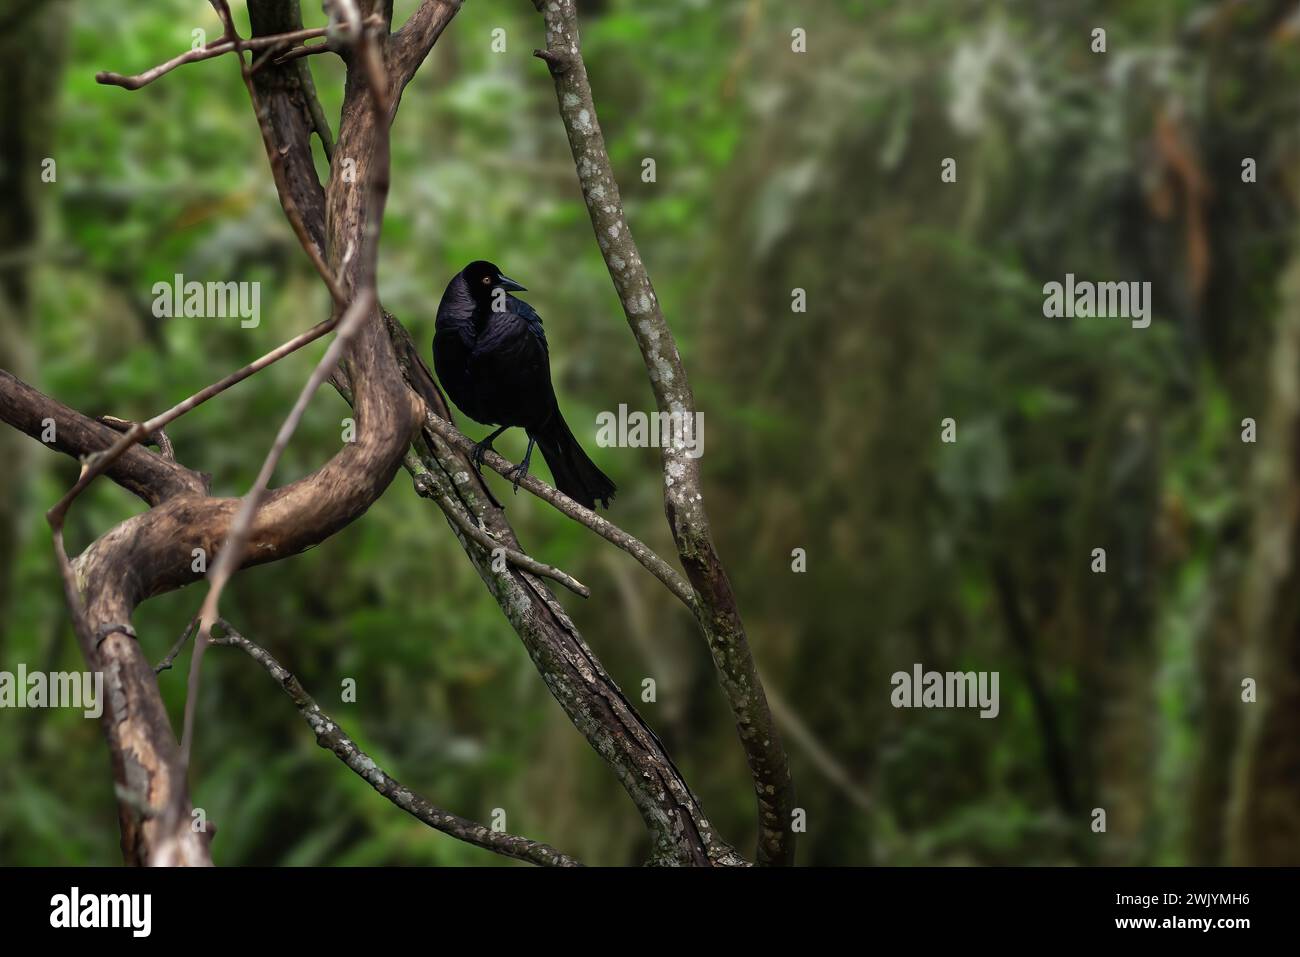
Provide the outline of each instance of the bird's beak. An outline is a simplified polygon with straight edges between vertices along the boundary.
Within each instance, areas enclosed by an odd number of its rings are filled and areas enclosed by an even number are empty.
[[[515,281],[503,275],[499,276],[497,285],[508,291],[526,291],[526,287]]]

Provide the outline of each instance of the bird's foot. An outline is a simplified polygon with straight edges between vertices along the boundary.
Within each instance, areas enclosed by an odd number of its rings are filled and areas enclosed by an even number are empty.
[[[528,472],[528,462],[527,461],[515,466],[506,473],[506,477],[511,480],[514,494],[517,494],[519,486],[523,478],[527,476]]]
[[[491,439],[485,439],[473,445],[471,453],[471,461],[475,468],[481,472],[485,455],[487,451],[495,451]]]

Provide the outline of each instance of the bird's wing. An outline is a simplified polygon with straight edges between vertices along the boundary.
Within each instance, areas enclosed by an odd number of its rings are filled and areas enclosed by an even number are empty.
[[[487,325],[477,339],[468,361],[470,374],[474,383],[476,402],[492,412],[488,421],[531,427],[548,419],[555,407],[549,368],[549,355],[539,316],[529,307],[527,312],[518,309],[491,314]]]
[[[549,353],[539,317],[530,309],[531,316],[518,311],[493,313],[475,341],[469,355],[469,363],[471,368],[498,358],[520,364],[515,374],[536,367],[545,370],[549,370]]]
[[[542,320],[539,314],[528,303],[513,296],[507,296],[508,311],[521,317],[526,323],[529,331],[540,340],[543,350],[549,357],[549,351]]]

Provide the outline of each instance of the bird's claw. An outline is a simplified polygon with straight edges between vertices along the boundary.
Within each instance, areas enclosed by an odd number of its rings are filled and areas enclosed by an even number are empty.
[[[527,466],[524,464],[518,464],[507,472],[506,477],[512,480],[512,486],[514,494],[517,494],[520,483],[527,474]]]
[[[474,444],[471,454],[471,461],[475,468],[481,472],[484,461],[485,455],[487,451],[495,451],[490,441],[485,440]]]

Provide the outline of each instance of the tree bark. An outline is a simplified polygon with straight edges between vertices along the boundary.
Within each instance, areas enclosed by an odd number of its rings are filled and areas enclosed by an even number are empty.
[[[1244,710],[1233,787],[1229,847],[1230,863],[1241,865],[1293,865],[1300,860],[1300,737],[1296,733],[1296,715],[1300,713],[1300,241],[1281,279],[1278,328],[1269,375],[1271,394],[1266,418],[1260,422],[1253,500],[1257,503],[1254,523],[1253,552],[1242,599],[1246,644],[1245,667],[1233,689]],[[1257,700],[1251,703],[1242,700],[1244,678],[1257,684]]]

